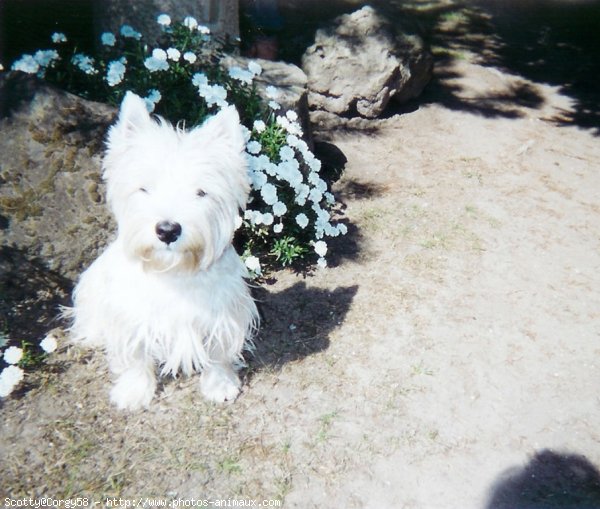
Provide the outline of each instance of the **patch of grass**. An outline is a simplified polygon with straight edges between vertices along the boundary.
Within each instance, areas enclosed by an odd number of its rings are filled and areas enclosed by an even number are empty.
[[[218,466],[221,472],[231,475],[234,474],[238,474],[242,472],[242,469],[237,458],[233,457],[227,457],[218,463]]]
[[[333,411],[333,412],[322,415],[319,419],[320,426],[317,435],[317,442],[320,443],[327,441],[329,437],[329,432],[334,420],[338,415],[338,411]]]
[[[411,365],[411,374],[414,376],[422,376],[420,375],[432,376],[434,375],[434,371],[426,367],[423,361],[421,361],[417,364],[415,364]]]

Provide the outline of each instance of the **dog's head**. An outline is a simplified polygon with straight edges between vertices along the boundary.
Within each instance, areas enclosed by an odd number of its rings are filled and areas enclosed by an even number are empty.
[[[104,178],[107,183],[107,197],[118,224],[119,234],[129,255],[141,260],[146,270],[158,271],[181,270],[192,271],[206,269],[219,257],[231,242],[240,212],[245,208],[249,191],[243,136],[237,112],[234,107],[227,107],[200,126],[188,131],[173,127],[163,120],[150,117],[143,100],[132,93],[127,93],[122,103],[117,123],[109,130],[107,151],[103,162]]]

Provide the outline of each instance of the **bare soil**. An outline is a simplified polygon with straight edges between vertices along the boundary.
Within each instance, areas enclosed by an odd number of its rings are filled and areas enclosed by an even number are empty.
[[[108,404],[109,376],[102,355],[64,346],[51,359],[51,369],[33,375],[28,390],[2,403],[0,485],[1,497],[89,497],[103,504],[106,497],[143,497],[280,500],[285,508],[444,508],[600,507],[600,399],[597,392],[600,376],[600,143],[596,133],[576,122],[577,104],[559,88],[482,62],[466,51],[461,58],[439,58],[435,81],[419,105],[366,125],[348,121],[321,133],[348,159],[335,188],[351,232],[334,243],[332,266],[306,276],[283,270],[257,292],[265,320],[254,356],[249,355],[243,394],[232,404],[217,407],[200,399],[197,378],[166,380],[150,410],[122,414]]]

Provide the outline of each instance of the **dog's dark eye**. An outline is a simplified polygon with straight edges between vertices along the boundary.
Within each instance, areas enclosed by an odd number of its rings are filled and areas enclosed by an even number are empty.
[[[200,189],[199,188],[196,192],[196,194],[198,197],[202,197],[206,196],[206,192],[204,190]]]

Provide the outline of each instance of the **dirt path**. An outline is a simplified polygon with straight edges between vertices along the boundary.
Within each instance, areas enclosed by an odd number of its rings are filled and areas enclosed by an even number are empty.
[[[0,494],[13,496],[90,497],[99,502],[107,496],[282,500],[287,508],[505,508],[543,501],[538,507],[600,507],[600,399],[598,395],[600,355],[600,142],[592,133],[576,127],[560,127],[549,120],[570,112],[570,102],[553,89],[462,60],[444,71],[441,81],[465,104],[482,103],[499,113],[510,106],[512,114],[487,117],[469,108],[449,108],[433,102],[375,124],[375,131],[336,130],[330,139],[349,159],[342,179],[336,185],[352,230],[336,264],[307,278],[283,272],[260,293],[265,321],[256,357],[252,359],[243,394],[234,404],[218,408],[200,400],[196,379],[165,382],[157,402],[149,411],[122,415],[107,405],[108,377],[102,356],[65,348],[54,357],[55,373],[39,373],[39,385],[20,397],[9,400],[2,407]],[[504,102],[508,92],[526,86],[542,99],[533,107]]]

